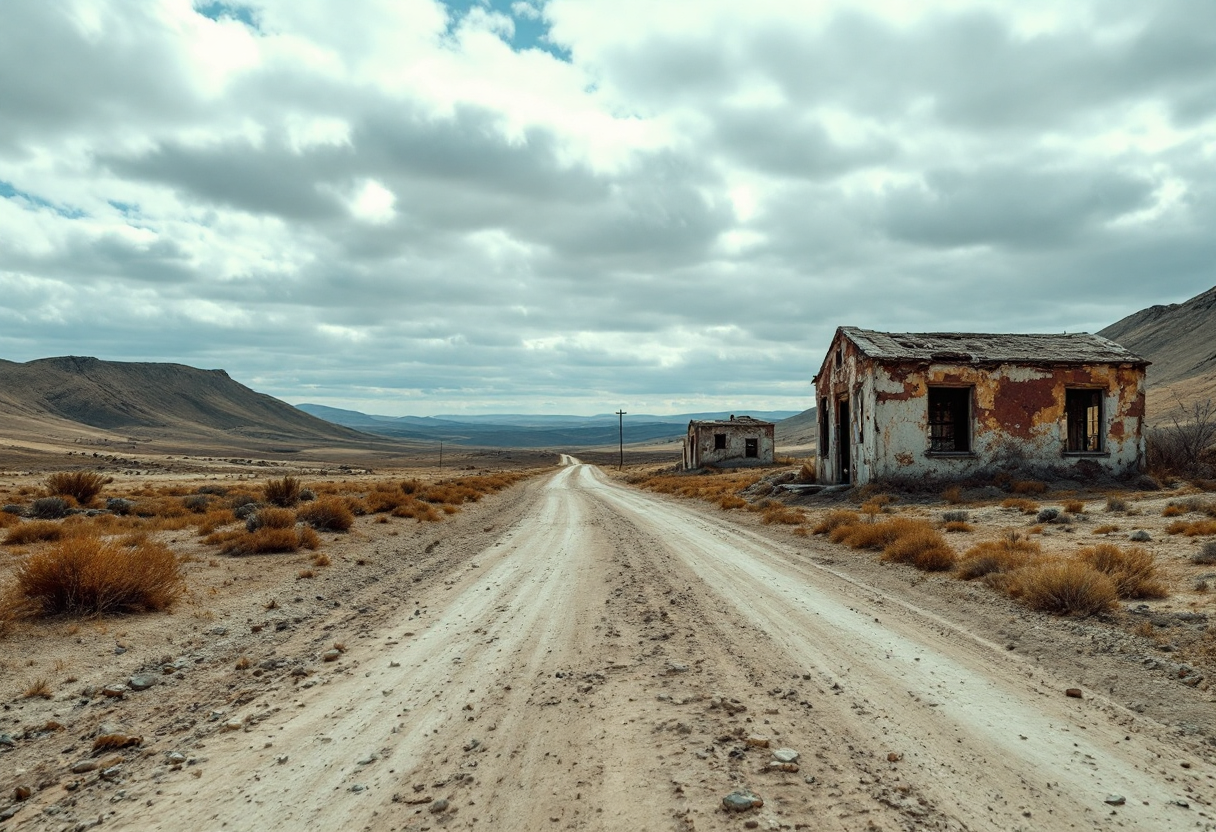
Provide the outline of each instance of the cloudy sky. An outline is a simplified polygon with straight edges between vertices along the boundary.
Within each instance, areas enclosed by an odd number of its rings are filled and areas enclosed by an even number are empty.
[[[0,357],[16,361],[66,354],[226,368],[235,379],[278,397],[388,414],[804,409],[812,404],[810,381],[838,324],[899,331],[1094,331],[1147,305],[1182,301],[1216,284],[1216,5],[1209,0],[983,1],[645,0],[248,0],[3,0],[0,4]]]

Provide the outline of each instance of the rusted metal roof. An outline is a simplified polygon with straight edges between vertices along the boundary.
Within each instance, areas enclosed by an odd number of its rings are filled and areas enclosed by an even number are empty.
[[[690,426],[730,426],[741,427],[772,426],[774,423],[761,420],[745,415],[743,416],[733,416],[728,420],[690,420]]]
[[[1086,333],[1035,334],[931,333],[887,333],[842,326],[839,331],[850,339],[864,355],[879,360],[951,362],[966,363],[1019,363],[1042,364],[1115,363],[1147,366],[1149,362],[1118,344],[1100,336]]]

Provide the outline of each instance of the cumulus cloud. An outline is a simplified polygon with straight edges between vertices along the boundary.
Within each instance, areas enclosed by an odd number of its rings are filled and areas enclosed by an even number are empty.
[[[1182,300],[1211,286],[1216,191],[1210,171],[1216,148],[1216,32],[1204,0],[1080,3],[943,0],[927,3],[825,2],[810,9],[780,1],[672,0],[378,0],[350,9],[324,0],[157,1],[8,0],[0,12],[0,355],[13,361],[66,353],[219,367],[271,394],[391,414],[520,410],[576,412],[810,407],[810,379],[837,324],[896,329],[1093,330],[1149,304]]]

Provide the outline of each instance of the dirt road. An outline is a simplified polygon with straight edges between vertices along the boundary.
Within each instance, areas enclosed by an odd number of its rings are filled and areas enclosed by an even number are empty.
[[[1213,829],[1214,768],[1163,727],[1087,691],[1080,699],[1065,696],[1066,683],[1001,646],[969,635],[948,614],[924,611],[808,557],[806,546],[785,545],[707,512],[617,484],[593,466],[575,464],[522,488],[510,510],[518,519],[479,550],[445,562],[445,569],[377,588],[392,601],[373,625],[337,627],[331,632],[346,643],[337,662],[313,661],[307,683],[271,686],[179,744],[192,765],[150,770],[107,810],[106,829],[555,829],[668,830],[764,828],[832,830]],[[765,804],[740,815],[722,811],[722,796],[746,787]],[[772,751],[782,747],[798,751],[797,770],[770,770]],[[15,828],[40,828],[52,819],[34,815]]]

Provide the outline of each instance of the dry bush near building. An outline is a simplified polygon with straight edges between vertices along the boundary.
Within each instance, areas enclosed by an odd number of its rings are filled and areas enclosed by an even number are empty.
[[[832,510],[827,513],[813,529],[813,535],[828,534],[843,526],[851,526],[861,523],[861,517],[857,512],[846,510]]]
[[[1091,615],[1113,608],[1118,598],[1116,582],[1109,576],[1078,559],[1042,561],[1018,570],[1010,576],[1011,581],[1007,591],[1020,602],[1035,610],[1061,615]]]
[[[799,525],[806,519],[804,513],[796,509],[790,508],[778,502],[774,502],[762,509],[761,516],[762,522],[766,524],[787,525]]]
[[[955,567],[957,556],[938,531],[925,524],[919,527],[907,529],[883,549],[882,557],[884,561],[909,564],[923,571],[944,571]]]
[[[1114,581],[1120,599],[1141,599],[1162,598],[1168,595],[1165,585],[1159,580],[1153,555],[1142,547],[1123,548],[1110,544],[1101,544],[1078,551],[1076,556],[1079,561],[1107,575]]]
[[[183,591],[183,581],[177,557],[166,546],[148,541],[129,547],[95,537],[81,535],[67,538],[48,550],[30,555],[16,570],[16,592],[45,613],[99,614],[161,610],[170,607]]]
[[[949,504],[962,504],[964,501],[962,495],[962,488],[956,485],[946,488],[942,493],[942,499]]]
[[[57,472],[48,476],[45,485],[48,494],[52,496],[70,497],[81,506],[87,506],[98,496],[106,484],[113,480],[98,473],[90,471],[75,471],[71,472]]]
[[[1146,466],[1150,475],[1162,479],[1176,477],[1205,479],[1211,477],[1216,466],[1210,450],[1216,441],[1216,401],[1209,399],[1205,401],[1197,401],[1188,408],[1179,403],[1171,415],[1171,425],[1151,429],[1146,432]]]
[[[1009,573],[1022,568],[1042,556],[1042,549],[1040,544],[1015,533],[1010,533],[997,540],[983,541],[973,546],[965,552],[960,562],[957,575],[962,581]]]
[[[1041,481],[1033,480],[1023,480],[1012,483],[1011,491],[1016,494],[1031,495],[1037,495],[1045,493],[1048,489],[1047,484]]]

